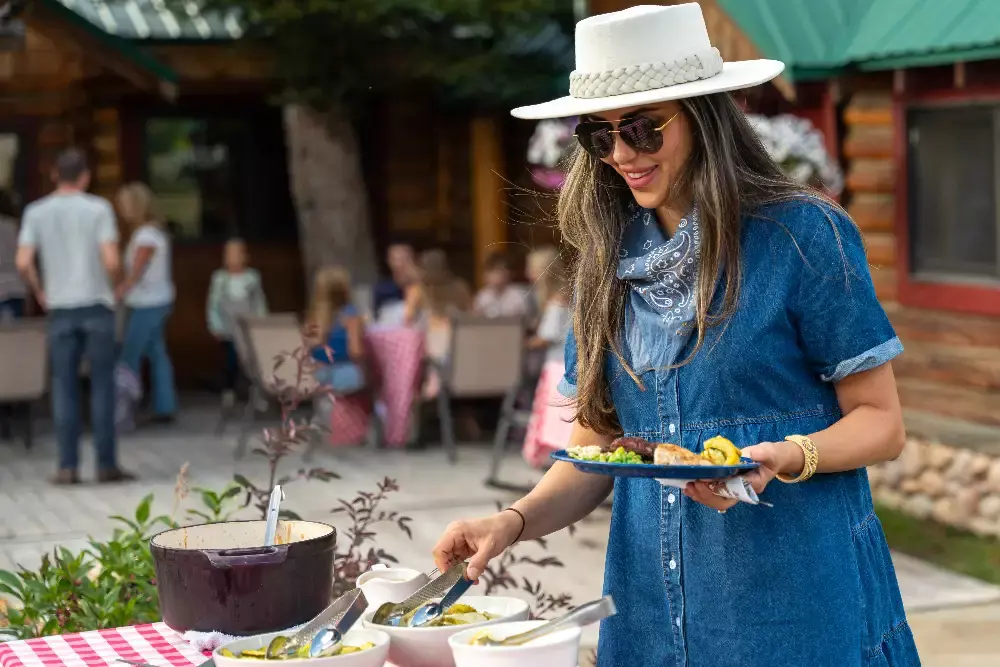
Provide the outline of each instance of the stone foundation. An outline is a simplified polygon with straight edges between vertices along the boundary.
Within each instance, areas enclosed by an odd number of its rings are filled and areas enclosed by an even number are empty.
[[[1000,458],[939,443],[910,438],[901,456],[896,460],[868,468],[873,496],[878,503],[904,512],[919,519],[929,519],[971,531],[979,535],[1000,537]]]

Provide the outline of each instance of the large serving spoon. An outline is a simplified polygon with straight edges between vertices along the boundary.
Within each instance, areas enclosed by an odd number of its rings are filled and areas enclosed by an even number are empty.
[[[351,628],[361,617],[368,605],[363,592],[359,588],[350,607],[338,621],[331,626],[322,629],[314,636],[309,646],[308,657],[313,658],[335,655],[341,646],[344,637]]]
[[[386,602],[379,607],[373,616],[372,622],[377,625],[399,626],[406,614],[431,601],[447,594],[460,580],[464,579],[467,567],[467,563],[460,563],[453,566],[402,602],[398,603]]]
[[[327,636],[317,646],[321,652],[328,651],[342,640],[342,636],[356,621],[367,608],[368,603],[361,589],[353,589],[336,600],[315,618],[309,622],[290,637],[278,636],[273,639],[266,648],[265,657],[269,659],[291,658],[308,649],[310,657],[319,634]],[[325,631],[334,629],[338,634],[330,635]]]
[[[473,586],[475,582],[467,578],[464,573],[439,602],[428,602],[416,610],[408,627],[421,627],[427,625],[441,617],[469,588]]]
[[[607,596],[601,599],[581,605],[568,613],[533,629],[501,640],[493,640],[486,631],[474,637],[471,643],[475,645],[492,647],[501,646],[519,646],[549,634],[573,627],[583,627],[602,620],[616,614],[616,606],[611,596]]]
[[[278,524],[280,503],[285,497],[280,485],[276,485],[273,489],[269,499],[269,503],[266,518],[264,544],[266,546],[273,546],[276,538],[277,522]]]

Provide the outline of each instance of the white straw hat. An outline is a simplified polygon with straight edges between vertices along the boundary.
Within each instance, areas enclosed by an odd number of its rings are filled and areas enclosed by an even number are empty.
[[[525,119],[560,118],[661,102],[751,87],[772,80],[784,70],[784,63],[772,60],[755,60],[724,63],[718,50],[711,45],[700,5],[695,3],[672,6],[637,6],[622,11],[589,17],[576,25],[576,70],[570,74],[570,95],[550,102],[514,109],[511,115]]]

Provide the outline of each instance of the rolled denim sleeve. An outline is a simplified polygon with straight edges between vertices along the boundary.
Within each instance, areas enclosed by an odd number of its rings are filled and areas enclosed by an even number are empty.
[[[564,355],[565,367],[565,373],[557,388],[560,394],[567,398],[575,398],[577,394],[577,343],[571,326],[566,338]]]
[[[812,368],[824,381],[838,382],[850,375],[883,365],[902,353],[903,347],[876,295],[860,230],[841,211],[824,205],[810,205],[806,214],[810,218],[803,234],[796,234],[800,252],[800,274],[794,312],[805,353]]]

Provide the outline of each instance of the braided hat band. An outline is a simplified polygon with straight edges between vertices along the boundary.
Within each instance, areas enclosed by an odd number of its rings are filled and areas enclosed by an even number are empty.
[[[723,58],[716,47],[679,59],[666,62],[655,62],[629,66],[601,72],[586,72],[574,71],[570,76],[570,96],[580,99],[594,99],[664,88],[674,85],[713,77],[723,70]]]

